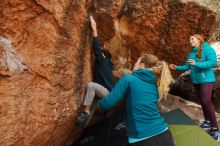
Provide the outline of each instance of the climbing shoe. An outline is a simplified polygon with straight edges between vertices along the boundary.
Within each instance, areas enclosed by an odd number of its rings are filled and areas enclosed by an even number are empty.
[[[91,114],[84,111],[82,112],[81,112],[77,118],[76,123],[78,125],[82,127],[84,126],[90,115]]]

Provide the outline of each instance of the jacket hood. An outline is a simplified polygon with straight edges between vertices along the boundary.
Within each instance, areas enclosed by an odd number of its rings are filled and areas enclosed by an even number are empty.
[[[141,68],[141,69],[136,70],[132,72],[132,76],[133,75],[142,80],[145,82],[156,83],[157,78],[155,74],[154,75],[153,71],[150,70],[145,68]]]

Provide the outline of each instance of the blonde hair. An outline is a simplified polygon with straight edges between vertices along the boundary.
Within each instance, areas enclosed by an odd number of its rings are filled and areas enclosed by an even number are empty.
[[[159,101],[166,98],[170,89],[169,85],[173,82],[173,79],[171,73],[167,64],[165,61],[159,61],[157,57],[151,54],[143,54],[140,58],[140,62],[145,64],[145,67],[150,68],[154,71],[153,72],[157,75],[157,80],[159,96]]]

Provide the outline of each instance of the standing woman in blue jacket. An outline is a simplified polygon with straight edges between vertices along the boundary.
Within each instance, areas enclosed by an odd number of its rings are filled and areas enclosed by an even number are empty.
[[[185,71],[190,70],[190,75],[192,82],[194,85],[197,95],[200,99],[201,104],[205,120],[200,126],[202,128],[207,131],[211,131],[211,135],[216,141],[220,141],[220,135],[217,123],[214,106],[213,105],[211,100],[211,96],[213,87],[213,84],[216,80],[213,69],[216,66],[217,62],[216,54],[213,48],[210,47],[208,43],[204,41],[203,37],[200,35],[196,34],[190,37],[190,42],[192,46],[192,51],[188,54],[188,59],[185,65],[181,66],[177,66],[173,64],[169,65],[171,69],[182,71]]]
[[[126,104],[125,103],[126,111],[125,118],[126,130],[130,146],[174,146],[173,138],[164,119],[160,114],[158,106],[158,100],[166,97],[168,93],[169,89],[169,85],[172,81],[172,77],[167,64],[162,61],[158,61],[157,57],[153,55],[147,54],[143,54],[137,61],[131,74],[126,75],[120,79],[109,94],[99,101],[99,106],[104,109],[109,110],[114,106],[121,100],[124,99]]]

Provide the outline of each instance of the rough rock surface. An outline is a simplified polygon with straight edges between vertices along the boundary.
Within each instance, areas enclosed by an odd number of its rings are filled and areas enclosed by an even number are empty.
[[[64,144],[71,133],[76,137],[81,130],[73,124],[83,95],[85,84],[92,80],[92,64],[93,58],[91,50],[91,32],[88,20],[88,14],[94,14],[96,20],[98,25],[98,32],[100,36],[102,44],[112,52],[113,56],[113,60],[116,64],[119,56],[127,59],[129,63],[128,66],[130,69],[140,54],[144,51],[155,54],[161,59],[175,63],[182,63],[184,60],[190,48],[188,39],[191,34],[198,33],[203,33],[207,38],[214,32],[218,22],[217,14],[206,8],[201,6],[194,2],[182,2],[178,0],[113,0],[60,0],[56,1],[50,0],[0,0],[0,38],[4,38],[11,43],[13,49],[11,58],[16,58],[12,64],[7,63],[5,56],[5,46],[0,40],[0,120],[0,145],[20,145],[43,146],[54,145],[59,146]]]

